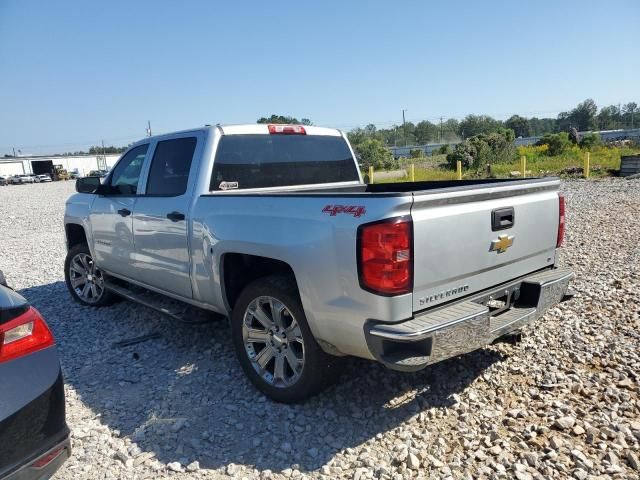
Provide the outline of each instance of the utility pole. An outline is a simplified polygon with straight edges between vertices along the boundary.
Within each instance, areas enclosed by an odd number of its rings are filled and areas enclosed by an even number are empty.
[[[147,136],[151,137],[152,135],[152,133],[150,121],[148,121],[147,134]]]
[[[407,144],[406,127],[405,117],[405,113],[406,109],[402,109],[403,127],[404,146],[408,145]]]
[[[102,142],[102,153],[103,157],[105,155],[104,140],[100,141]]]
[[[440,139],[439,143],[442,143],[443,139],[443,118],[441,115],[440,120]]]
[[[16,156],[15,147],[11,147],[13,148],[13,157],[16,158]],[[633,124],[633,121],[632,122]]]

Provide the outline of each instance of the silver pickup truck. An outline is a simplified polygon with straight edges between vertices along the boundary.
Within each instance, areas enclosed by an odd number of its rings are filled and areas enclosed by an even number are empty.
[[[335,129],[292,125],[220,125],[147,138],[129,147],[106,178],[81,178],[66,205],[65,224],[68,252],[65,264],[66,283],[73,299],[87,306],[104,306],[123,296],[180,317],[162,301],[211,312],[230,318],[230,333],[240,364],[251,381],[270,398],[285,402],[299,401],[319,391],[334,376],[336,357],[349,355],[375,360],[394,370],[415,371],[433,363],[483,347],[541,317],[547,309],[565,298],[572,272],[555,266],[564,231],[564,202],[557,179],[475,180],[364,185],[353,151],[343,133]],[[181,313],[186,322],[196,315]]]

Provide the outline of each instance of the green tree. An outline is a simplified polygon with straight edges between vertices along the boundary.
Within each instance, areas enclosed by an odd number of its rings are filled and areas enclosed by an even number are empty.
[[[468,138],[476,135],[492,133],[498,131],[502,126],[501,122],[492,118],[492,117],[485,115],[467,115],[459,125],[459,133],[464,138]]]
[[[363,129],[358,127],[358,128],[353,129],[347,133],[347,138],[348,136],[349,141],[354,148],[363,141],[367,138],[367,132]]]
[[[623,127],[622,113],[619,108],[615,105],[610,105],[607,107],[602,107],[596,118],[596,125],[598,129],[603,130],[611,130]]]
[[[630,128],[636,128],[640,122],[638,122],[638,104],[634,102],[630,102],[623,106],[625,127]]]
[[[304,117],[301,121],[294,117],[282,115],[273,114],[269,117],[262,117],[257,120],[257,123],[262,124],[293,124],[312,125],[312,121]]]
[[[592,99],[588,99],[581,103],[568,114],[567,120],[569,121],[570,127],[575,127],[580,131],[593,130],[596,126],[596,116],[598,111],[597,106]]]
[[[368,124],[364,129],[365,134],[370,137],[375,137],[375,136],[377,132],[377,127],[373,124]]]
[[[530,136],[530,126],[529,121],[527,118],[516,115],[512,115],[505,123],[505,127],[514,131],[516,137],[526,137]]]
[[[422,145],[435,142],[438,138],[439,134],[439,127],[428,121],[424,120],[418,123],[417,123],[414,130],[414,134],[416,139],[416,143]]]
[[[529,134],[532,136],[539,136],[543,135],[547,133],[552,133],[557,131],[557,123],[556,119],[552,118],[541,118],[533,117],[528,120],[530,129],[529,130]]]
[[[372,138],[366,138],[354,147],[359,164],[365,168],[372,166],[377,169],[390,169],[395,168],[399,165],[391,153],[380,140]]]
[[[454,119],[448,119],[443,123],[442,128],[442,135],[441,142],[456,142],[460,140],[460,137],[458,133],[460,128],[458,120]]]

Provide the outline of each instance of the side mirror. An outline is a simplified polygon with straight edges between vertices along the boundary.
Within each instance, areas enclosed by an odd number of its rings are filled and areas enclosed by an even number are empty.
[[[76,179],[76,191],[79,193],[89,193],[87,194],[97,193],[99,188],[101,185],[101,181],[100,177],[85,177]]]

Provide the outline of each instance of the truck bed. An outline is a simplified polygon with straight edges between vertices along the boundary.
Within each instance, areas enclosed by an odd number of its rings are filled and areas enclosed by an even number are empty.
[[[408,182],[361,184],[344,186],[306,187],[292,187],[285,190],[278,189],[270,190],[262,189],[258,191],[238,191],[216,192],[216,194],[233,195],[257,195],[261,196],[282,195],[321,195],[344,194],[349,195],[370,194],[386,196],[393,195],[452,192],[508,186],[518,186],[529,185],[533,187],[537,184],[545,183],[559,179],[555,177],[537,177],[524,179],[483,179],[451,180]]]

